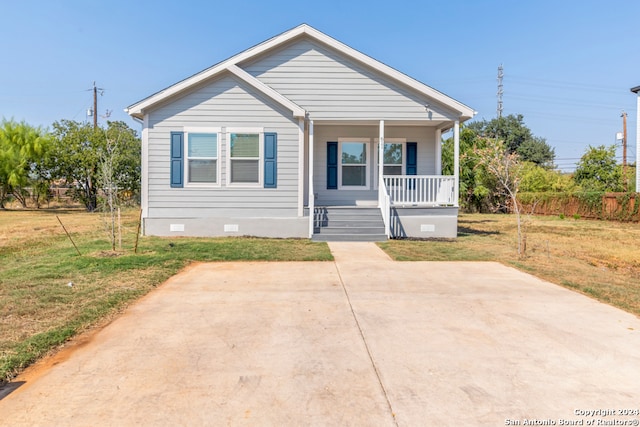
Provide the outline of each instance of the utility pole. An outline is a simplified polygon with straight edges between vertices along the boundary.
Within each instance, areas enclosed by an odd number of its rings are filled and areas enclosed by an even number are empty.
[[[621,116],[623,119],[623,137],[622,141],[623,149],[623,177],[624,187],[625,193],[627,190],[627,113],[623,111]]]
[[[97,129],[97,88],[94,80],[93,87],[93,124],[94,130]]]
[[[503,92],[503,68],[502,63],[498,68],[498,74],[497,78],[498,82],[497,103],[497,117],[500,118],[502,117],[503,107],[503,102],[502,98]]]
[[[97,98],[98,90],[100,91],[100,95],[102,95],[105,89],[96,87],[96,84],[94,80],[93,84],[93,88],[88,90],[93,90],[93,113],[92,111],[93,119],[93,124],[94,130],[97,129],[98,124],[97,119],[98,115],[97,114]]]

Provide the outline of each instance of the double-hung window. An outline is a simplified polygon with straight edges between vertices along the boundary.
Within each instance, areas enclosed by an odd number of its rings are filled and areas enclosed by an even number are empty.
[[[369,187],[369,173],[368,169],[369,163],[368,156],[369,142],[350,139],[349,140],[340,141],[340,162],[339,175],[340,188],[347,189],[363,189]]]
[[[262,184],[263,166],[262,152],[263,154],[264,135],[262,130],[250,129],[231,129],[227,129],[228,151],[228,163],[227,180],[229,185],[250,186],[258,186]]]
[[[405,145],[404,140],[395,140],[387,139],[384,144],[383,157],[383,175],[403,175],[403,171],[405,170]]]
[[[186,181],[187,185],[218,185],[220,173],[219,156],[219,130],[198,130],[185,132],[186,140],[186,156],[187,164],[185,169]]]

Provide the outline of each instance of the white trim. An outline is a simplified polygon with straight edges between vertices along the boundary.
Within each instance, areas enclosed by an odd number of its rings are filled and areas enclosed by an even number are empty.
[[[436,129],[435,132],[435,175],[442,175],[442,132],[440,129]]]
[[[298,120],[298,216],[301,217],[304,215],[304,133],[305,119],[301,117]]]
[[[338,190],[367,190],[371,189],[370,175],[371,171],[371,157],[370,153],[371,143],[371,138],[338,138]],[[366,155],[365,164],[364,163],[365,168],[366,186],[342,186],[342,144],[345,143],[362,143],[366,144],[365,151]],[[350,167],[348,164],[346,167]],[[357,164],[352,166],[358,166]]]
[[[184,150],[183,155],[184,159],[183,174],[183,188],[216,188],[221,187],[221,175],[222,163],[221,158],[222,132],[220,127],[186,127],[183,129],[184,137]],[[189,182],[189,160],[192,159],[197,160],[197,157],[190,158],[188,154],[189,140],[189,134],[215,134],[217,142],[216,143],[217,147],[216,159],[216,182],[200,182],[196,183]]]
[[[141,138],[141,197],[142,219],[145,219],[149,217],[149,178],[148,174],[149,166],[149,148],[148,144],[149,140],[149,116],[145,114],[143,120],[143,124]],[[145,235],[144,227],[141,234]],[[169,148],[170,150],[171,141],[169,143]]]
[[[264,128],[248,127],[227,127],[224,132],[226,140],[225,144],[227,155],[225,156],[226,164],[226,186],[236,188],[262,188],[264,184]],[[258,134],[259,138],[258,157],[258,182],[254,183],[235,183],[231,182],[231,149],[230,145],[231,139],[230,137],[232,133]],[[235,160],[255,160],[255,157],[247,158],[240,158],[236,157]]]
[[[385,131],[384,120],[380,120],[379,125],[379,136],[377,144],[377,150],[373,151],[377,153],[377,161],[374,160],[374,165],[377,165],[377,182],[374,183],[374,187],[379,190],[378,193],[378,204],[379,208],[383,209],[384,204],[383,200],[384,194],[382,194],[380,187],[380,182],[385,182],[383,181],[384,159],[384,150],[386,142],[385,139]],[[382,212],[384,218],[385,216],[385,212]],[[374,145],[375,148],[375,142]]]
[[[315,213],[315,202],[314,185],[313,178],[314,170],[313,166],[314,156],[314,124],[313,120],[309,120],[309,132],[308,155],[309,159],[308,178],[308,183],[309,187],[308,194],[309,222],[309,239],[313,236],[314,231]]]
[[[125,112],[132,116],[140,118],[144,114],[144,110],[166,99],[192,87],[226,70],[234,74],[259,90],[265,90],[264,86],[255,86],[254,78],[247,79],[246,75],[236,72],[237,64],[257,56],[269,50],[282,45],[301,35],[306,35],[375,70],[421,94],[430,98],[448,108],[458,112],[459,120],[463,121],[473,117],[476,113],[473,109],[414,79],[372,58],[305,24],[303,24],[242,52],[220,63],[198,73],[159,92],[126,108]],[[279,102],[287,98],[281,95],[273,98],[274,91],[269,88],[264,94]],[[292,107],[292,112],[296,115],[296,109]],[[287,99],[288,106],[293,103]]]
[[[460,123],[457,119],[454,123],[454,175],[455,179],[454,188],[454,201],[456,208],[459,204],[459,198],[460,176],[460,167],[459,156],[460,158],[459,125]]]

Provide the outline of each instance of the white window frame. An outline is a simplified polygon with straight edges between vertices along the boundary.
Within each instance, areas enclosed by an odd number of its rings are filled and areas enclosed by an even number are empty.
[[[371,138],[338,138],[338,190],[367,190],[371,189],[371,151],[370,153],[371,142]],[[365,161],[366,182],[366,186],[342,186],[342,144],[344,143],[362,143],[366,144],[366,163]]]
[[[384,144],[402,144],[402,171],[401,175],[406,175],[406,159],[407,155],[406,150],[406,138],[384,138]],[[375,138],[374,142],[375,150],[375,162],[376,166],[375,181],[375,189],[377,189],[379,184],[378,182],[379,176],[380,159],[379,158],[379,138]]]
[[[264,185],[264,128],[246,127],[228,127],[225,129],[226,145],[226,185],[230,187],[245,188],[262,188]],[[232,133],[259,134],[258,171],[258,183],[233,183],[231,180],[231,164],[232,160],[231,155],[231,135]],[[236,157],[235,160],[255,160],[255,158],[244,158]]]
[[[221,139],[222,133],[220,127],[191,127],[183,129],[184,135],[184,156],[183,177],[184,187],[221,187],[221,171],[222,167],[221,156]],[[189,157],[189,134],[216,134],[217,141],[216,166],[216,183],[189,182],[189,160],[196,159],[203,159],[210,160],[213,158],[207,157],[208,158]]]

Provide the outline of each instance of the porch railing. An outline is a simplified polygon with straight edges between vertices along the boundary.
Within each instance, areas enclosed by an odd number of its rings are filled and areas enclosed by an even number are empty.
[[[456,206],[457,202],[455,199],[455,176],[396,175],[383,177],[384,181],[390,200],[391,206]]]

